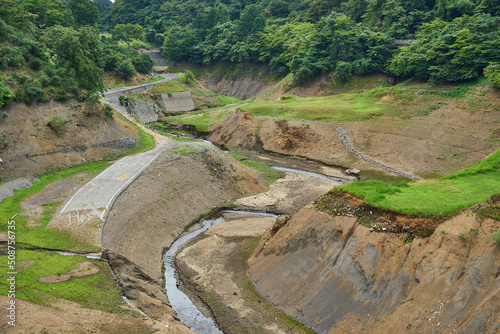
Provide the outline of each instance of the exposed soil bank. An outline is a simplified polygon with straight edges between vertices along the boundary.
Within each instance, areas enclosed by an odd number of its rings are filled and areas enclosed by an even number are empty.
[[[281,154],[299,156],[346,168],[355,168],[362,171],[361,176],[365,178],[375,173],[381,173],[401,177],[400,175],[358,158],[344,146],[339,135],[339,125],[352,141],[354,149],[383,164],[404,172],[425,178],[455,172],[484,158],[496,150],[499,145],[490,139],[496,131],[498,112],[471,113],[455,106],[451,106],[426,116],[415,116],[409,119],[404,119],[388,115],[380,116],[372,122],[335,123],[279,120],[268,116],[254,116],[242,111],[236,111],[222,122],[212,125],[209,129],[210,134],[207,139],[217,144],[250,150],[264,150]]]
[[[90,105],[83,105],[76,103],[51,101],[44,103],[39,103],[29,106],[22,103],[16,103],[8,106],[5,110],[10,116],[0,121],[0,157],[4,162],[3,168],[0,172],[0,178],[9,179],[41,173],[57,168],[66,168],[74,164],[102,160],[107,157],[123,153],[130,145],[123,145],[119,143],[128,137],[131,142],[139,140],[138,132],[130,125],[117,118],[111,119],[104,117],[98,106],[94,106],[96,113],[89,111]],[[55,116],[59,117],[67,122],[58,134],[46,124]]]
[[[184,71],[189,69],[196,73],[196,80],[211,91],[227,96],[235,97],[243,100],[265,93],[281,80],[281,77],[272,75],[268,66],[263,64],[238,64],[221,62],[211,65],[202,65],[190,63],[177,63],[173,65],[174,71],[180,70]]]
[[[265,190],[265,186],[259,182],[253,171],[243,166],[211,145],[200,143],[192,143],[178,154],[171,152],[164,152],[145,170],[143,174],[120,195],[110,212],[103,230],[103,248],[119,253],[140,267],[157,282],[161,285],[163,275],[162,266],[162,257],[164,249],[168,248],[172,243],[196,217],[237,197]]]
[[[275,309],[271,303],[264,302],[263,298],[256,293],[248,278],[246,261],[252,252],[263,233],[274,224],[275,218],[267,218],[251,216],[242,217],[233,213],[223,213],[226,221],[210,229],[179,252],[176,258],[176,263],[184,286],[183,290],[195,300],[203,300],[197,307],[205,310],[208,315],[213,315],[220,327],[227,333],[311,333],[308,329]],[[337,183],[310,176],[288,173],[284,173],[283,177],[269,187],[268,191],[236,200],[233,204],[233,208],[254,211],[270,211],[292,213],[297,209],[308,204],[320,195],[332,188]],[[209,305],[207,310],[205,304]]]
[[[308,206],[287,219],[278,219],[272,230],[265,236],[250,260],[250,273],[259,292],[288,314],[324,333],[358,333],[364,330],[371,333],[433,332],[482,333],[497,333],[500,329],[498,310],[500,261],[498,255],[500,251],[491,241],[491,235],[497,228],[498,223],[490,219],[478,220],[472,212],[463,213],[445,222],[428,238],[415,238],[411,243],[407,243],[407,234],[375,233],[357,223],[355,217],[338,216],[334,217]]]

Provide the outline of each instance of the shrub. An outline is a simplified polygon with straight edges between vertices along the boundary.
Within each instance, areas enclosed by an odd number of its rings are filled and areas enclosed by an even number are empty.
[[[104,115],[108,118],[113,119],[113,108],[111,106],[107,105],[105,105],[103,109],[104,111]]]
[[[47,124],[47,126],[48,126],[59,135],[63,133],[65,130],[67,121],[58,116],[53,116]]]
[[[150,73],[153,69],[154,62],[149,55],[145,54],[140,54],[140,56],[134,59],[133,63],[137,72],[145,74]]]
[[[189,84],[194,83],[196,82],[195,77],[192,71],[188,70],[186,72],[180,75],[179,74],[179,79],[178,79],[180,82]]]
[[[135,74],[135,69],[131,61],[127,59],[127,60],[122,61],[117,67],[116,71],[125,79],[133,77]]]
[[[36,71],[40,70],[42,66],[42,61],[40,59],[36,58],[32,60],[30,64],[31,69],[35,70]]]
[[[3,80],[4,79],[0,77],[0,107],[7,105],[11,103],[14,97],[14,96],[8,85],[5,84]]]

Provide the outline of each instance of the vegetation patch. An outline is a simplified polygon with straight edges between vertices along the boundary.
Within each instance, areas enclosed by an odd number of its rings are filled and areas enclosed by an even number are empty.
[[[244,156],[235,152],[233,149],[230,154],[231,156],[246,166],[256,170],[262,180],[268,185],[276,182],[283,174],[279,171],[271,168],[264,163],[251,160]]]
[[[499,193],[500,185],[500,152],[499,150],[486,159],[459,172],[435,179],[415,182],[386,183],[378,181],[360,181],[337,187],[337,189],[348,192],[362,199],[368,204],[385,210],[389,210],[410,215],[414,215],[430,217],[445,217],[456,213],[461,210],[489,200],[495,195]]]
[[[232,111],[228,110],[218,110],[215,114],[213,110],[205,110],[201,111],[197,111],[188,113],[178,116],[171,116],[160,119],[165,123],[176,122],[196,127],[197,131],[203,133],[207,133],[210,125],[219,123],[223,121],[231,115]]]
[[[386,106],[374,104],[376,98],[372,97],[365,97],[362,95],[351,93],[334,95],[323,97],[311,97],[301,98],[293,96],[277,101],[257,101],[251,104],[244,105],[239,108],[255,116],[269,116],[291,120],[308,120],[326,122],[351,122],[369,119],[389,112]]]
[[[65,120],[58,116],[54,116],[53,115],[47,124],[51,129],[59,135],[63,134],[66,129],[66,125],[68,121]]]
[[[197,155],[201,154],[201,153],[198,148],[188,144],[181,144],[167,151],[169,152],[181,155]]]
[[[155,87],[151,89],[151,92],[158,94],[170,94],[178,92],[184,92],[189,90],[186,88],[180,83],[174,80],[171,80],[166,82],[153,86]]]
[[[16,260],[18,264],[18,273],[16,283],[17,289],[16,298],[28,301],[48,307],[57,298],[62,298],[79,304],[85,307],[110,312],[125,313],[125,309],[121,308],[122,298],[105,263],[101,261],[91,260],[81,256],[65,256],[37,251],[20,250],[16,251]],[[77,274],[66,281],[55,283],[44,283],[40,278],[67,274],[78,269],[83,262],[91,262],[93,266],[99,268],[98,274],[82,277]],[[0,266],[5,272],[9,271],[7,267],[7,255],[0,255]],[[0,288],[0,294],[7,295],[9,290],[7,284],[1,283]]]
[[[351,194],[335,189],[317,199],[314,203],[316,209],[332,216],[352,216],[357,218],[358,223],[369,228],[374,231],[382,232],[405,233],[409,233],[414,236],[425,237],[429,236],[442,221],[442,219],[425,217],[411,217],[407,215],[392,211],[383,209],[370,205]]]

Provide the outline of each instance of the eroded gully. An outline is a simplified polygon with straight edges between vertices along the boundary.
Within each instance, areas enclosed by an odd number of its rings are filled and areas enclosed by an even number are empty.
[[[213,219],[209,219],[202,221],[199,228],[177,239],[163,257],[163,261],[165,265],[165,286],[170,303],[177,314],[180,320],[196,332],[200,334],[206,334],[223,333],[217,326],[213,319],[205,316],[185,293],[178,288],[179,285],[176,277],[175,256],[182,246],[189,242],[209,229],[226,221],[223,217],[218,217]],[[272,166],[271,168],[287,173],[299,174],[308,177],[321,179],[332,183],[332,186],[346,183],[352,181],[353,178],[342,177],[342,173],[337,169],[330,167],[326,167],[319,164],[301,160],[259,155],[252,154],[251,159],[262,161]],[[223,211],[238,216],[247,216],[249,215],[267,217],[277,217],[277,215],[263,212],[228,210]],[[315,171],[326,171],[328,175],[322,174]],[[308,170],[297,169],[297,167],[307,168]],[[295,168],[284,167],[287,165]]]

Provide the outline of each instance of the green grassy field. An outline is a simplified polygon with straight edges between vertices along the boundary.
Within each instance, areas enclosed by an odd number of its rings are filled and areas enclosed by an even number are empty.
[[[178,92],[182,92],[189,91],[182,84],[177,81],[173,80],[171,80],[154,86],[151,90],[151,92],[158,94],[169,94]]]
[[[122,299],[106,264],[102,261],[92,260],[79,256],[66,256],[38,251],[18,250],[16,254],[17,269],[16,290],[16,298],[30,301],[36,304],[47,306],[57,298],[63,298],[89,308],[97,309],[108,312],[125,312],[121,307]],[[40,282],[39,278],[65,274],[78,267],[83,261],[90,262],[100,270],[97,274],[85,277],[74,277],[65,282],[51,283]],[[6,256],[0,256],[0,270],[8,272]],[[7,285],[2,283],[0,287],[0,294],[7,295],[8,291]]]
[[[386,183],[378,181],[360,181],[341,186],[337,188],[364,199],[366,203],[380,208],[412,215],[419,215],[439,217],[447,216],[456,213],[461,210],[489,200],[493,196],[500,193],[500,149],[486,159],[471,166],[459,172],[435,179],[415,182]]]
[[[212,110],[195,111],[184,115],[175,116],[171,116],[163,118],[162,117],[162,121],[167,122],[179,122],[183,124],[195,126],[198,131],[203,132],[208,132],[209,125],[215,124],[221,122],[231,115],[232,111],[228,110],[222,110],[221,112],[219,107],[217,110],[217,115],[214,115],[214,111]]]
[[[258,101],[239,107],[243,110],[253,115],[262,116],[270,116],[292,120],[308,120],[326,122],[350,122],[368,119],[390,112],[386,106],[373,103],[375,98],[353,93],[347,93],[322,97],[312,97],[302,98],[291,95],[285,96],[285,99],[277,101]]]

